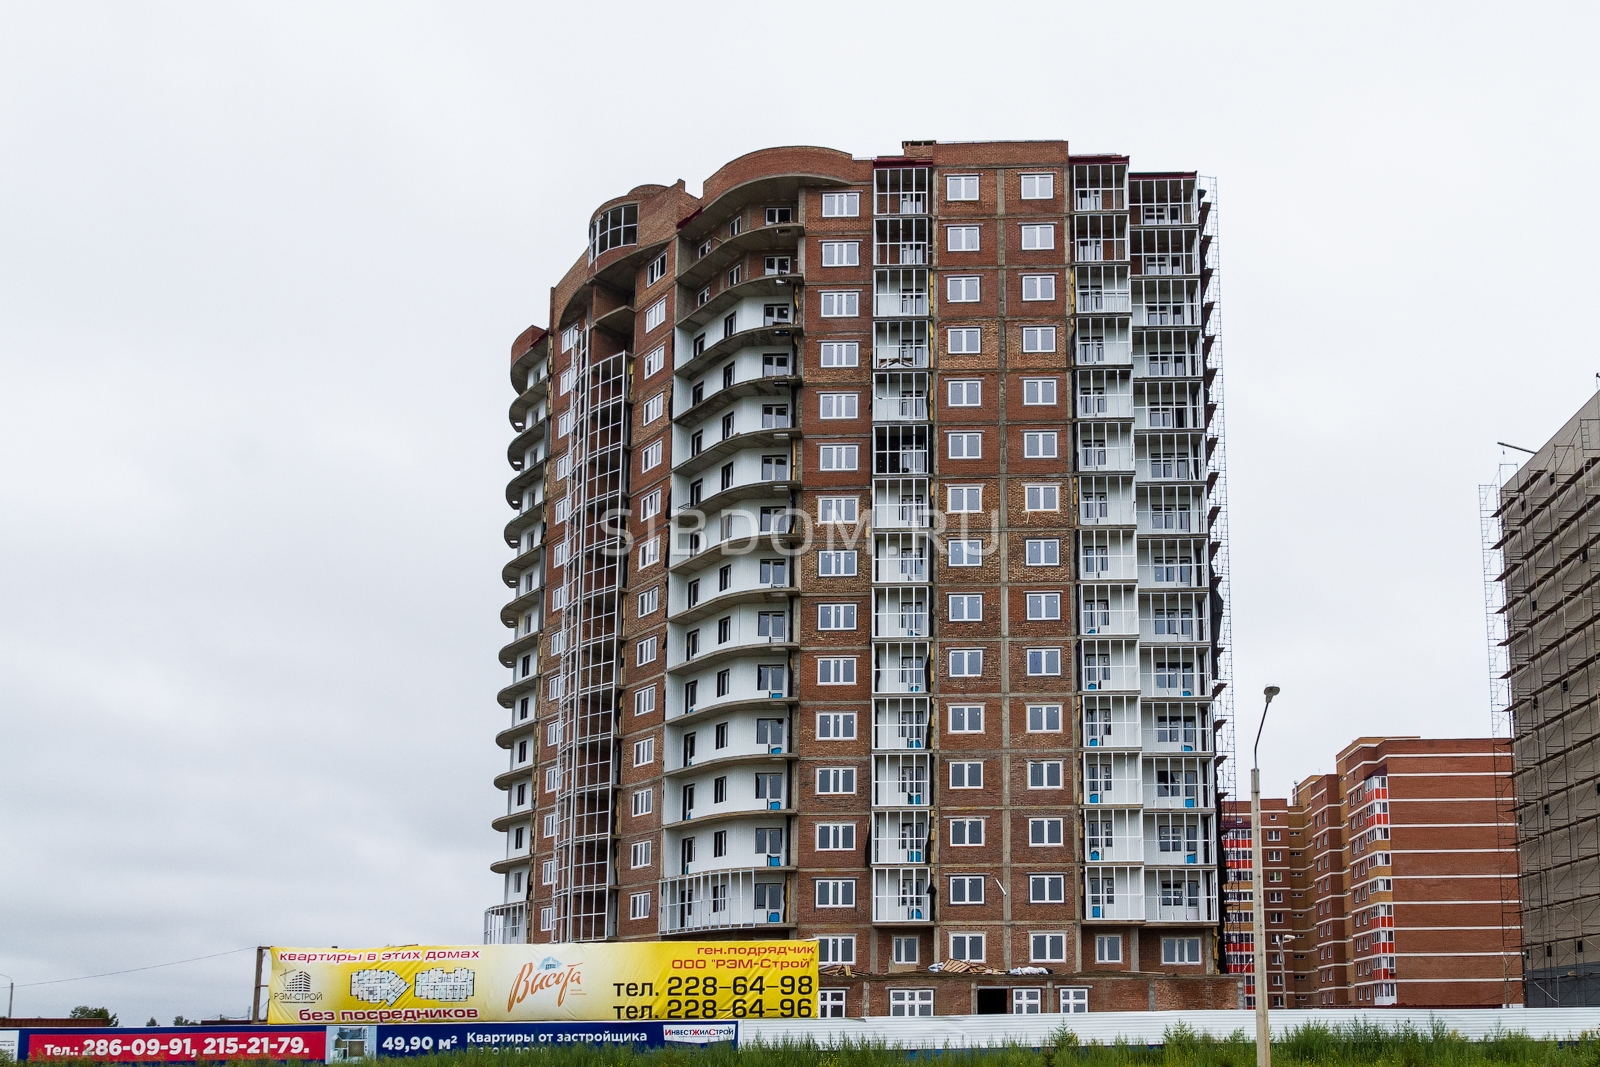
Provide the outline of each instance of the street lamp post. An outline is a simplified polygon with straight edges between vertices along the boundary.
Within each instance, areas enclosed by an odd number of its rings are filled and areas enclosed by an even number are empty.
[[[9,980],[8,1007],[5,1018],[9,1020],[13,1017],[15,981],[12,977],[8,975],[0,974],[0,976]]]
[[[1253,882],[1254,896],[1252,912],[1253,958],[1255,996],[1257,1067],[1271,1067],[1270,1035],[1266,987],[1266,956],[1264,911],[1266,899],[1263,863],[1259,763],[1259,743],[1267,712],[1273,699],[1281,690],[1276,686],[1267,686],[1264,691],[1265,702],[1253,752],[1253,762],[1251,774],[1251,822]]]

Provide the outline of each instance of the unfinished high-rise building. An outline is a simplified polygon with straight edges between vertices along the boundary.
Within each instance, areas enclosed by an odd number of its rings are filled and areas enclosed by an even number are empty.
[[[505,726],[503,902],[488,912],[488,939],[813,938],[820,943],[826,1016],[1238,1004],[1237,985],[1219,965],[1220,803],[1229,786],[1227,551],[1214,187],[1190,172],[1134,172],[1125,156],[1073,156],[1063,141],[956,144],[908,141],[897,155],[866,159],[823,148],[771,148],[729,162],[694,196],[682,185],[643,185],[600,205],[589,219],[589,247],[551,292],[548,329],[529,329],[513,349],[507,583]]]
[[[1500,485],[1483,486],[1480,495],[1490,642],[1492,702],[1499,734],[1513,738],[1514,786],[1503,791],[1502,806],[1514,810],[1519,861],[1527,1006],[1600,1006],[1600,789],[1600,615],[1600,411],[1598,394]]]

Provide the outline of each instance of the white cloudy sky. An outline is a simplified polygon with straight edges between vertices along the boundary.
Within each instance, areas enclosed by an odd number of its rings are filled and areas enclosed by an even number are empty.
[[[1124,151],[1142,168],[1193,168],[1220,177],[1238,692],[1283,686],[1263,749],[1267,787],[1280,793],[1359,733],[1480,734],[1488,725],[1475,485],[1495,476],[1500,439],[1535,447],[1593,391],[1600,353],[1585,317],[1599,285],[1594,5],[1398,4],[698,4],[26,4],[0,3],[0,970],[17,978],[19,1015],[104,1003],[129,1020],[240,1013],[248,1006],[251,953],[154,972],[56,985],[26,985],[258,945],[471,942],[500,887],[493,875],[499,624],[508,342],[545,312],[548,289],[579,251],[590,209],[639,182],[700,181],[732,156],[773,143],[825,144],[863,155],[895,152],[901,139],[1067,138],[1078,151]],[[1253,728],[1257,697],[1245,697],[1240,727]]]

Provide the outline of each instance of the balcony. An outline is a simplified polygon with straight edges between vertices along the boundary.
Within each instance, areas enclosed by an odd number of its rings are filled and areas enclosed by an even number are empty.
[[[766,868],[748,868],[665,879],[659,883],[658,932],[663,935],[719,930],[772,928],[786,925],[787,910],[784,899],[784,882],[781,875],[772,874]]]
[[[878,368],[928,368],[929,341],[926,321],[900,321],[896,322],[879,322],[874,324],[874,366]]]
[[[1184,867],[1214,866],[1213,847],[1209,840],[1191,839],[1179,842],[1168,841],[1164,842],[1151,833],[1144,842],[1145,863],[1150,866]],[[1175,844],[1182,847],[1161,848],[1164,843],[1170,846]]]
[[[1126,420],[1135,417],[1135,409],[1132,395],[1128,393],[1112,392],[1099,392],[1097,393],[1079,393],[1077,401],[1077,414],[1080,419]]]
[[[1131,366],[1133,361],[1131,344],[1125,337],[1116,339],[1096,336],[1084,337],[1079,336],[1075,344],[1075,355],[1077,366]]]
[[[931,527],[933,520],[933,512],[923,500],[917,500],[913,502],[877,504],[873,505],[872,524],[874,529],[882,530],[905,529],[925,529]]]
[[[924,422],[928,420],[928,409],[926,394],[902,394],[897,396],[875,396],[873,402],[873,419],[877,422]]]
[[[929,869],[925,867],[903,867],[888,869],[878,869],[873,872],[873,921],[880,923],[932,923],[932,912],[929,891]]]
[[[1088,692],[1135,691],[1140,689],[1138,668],[1130,663],[1116,663],[1104,664],[1097,662],[1092,664],[1086,663],[1080,667],[1080,681],[1082,690]]]
[[[874,807],[927,808],[931,806],[930,772],[931,764],[927,754],[913,755],[879,755],[874,760],[872,791],[872,803]]]
[[[927,669],[928,645],[924,640],[877,645],[874,650],[873,693],[885,695],[900,695],[923,694],[929,691]]]
[[[1145,845],[1142,829],[1142,815],[1136,810],[1121,809],[1117,810],[1086,810],[1084,818],[1084,849],[1088,862],[1115,864],[1125,863],[1136,864],[1143,861]]]
[[[873,817],[872,864],[922,864],[929,861],[929,812],[917,810],[875,812]]]
[[[1114,472],[1119,473],[1135,471],[1134,450],[1131,444],[1113,443],[1101,440],[1082,442],[1079,447],[1079,470],[1086,472]]]
[[[1192,642],[1204,644],[1208,642],[1208,621],[1203,611],[1198,617],[1185,608],[1180,615],[1176,611],[1163,617],[1146,617],[1141,620],[1139,632],[1142,639],[1161,643],[1176,642]]]
[[[1135,766],[1138,756],[1087,757],[1084,784],[1085,805],[1093,807],[1136,807],[1142,804],[1143,794]],[[1087,777],[1088,772],[1095,772],[1095,777]]]
[[[1129,290],[1078,289],[1075,308],[1078,314],[1087,314],[1107,312],[1129,312],[1131,305]]]
[[[1141,868],[1128,866],[1091,866],[1085,868],[1085,896],[1086,918],[1092,921],[1139,921],[1145,918],[1145,896]]]
[[[929,616],[926,603],[919,600],[909,600],[899,603],[880,606],[874,613],[873,639],[930,638]]]
[[[891,535],[878,538],[873,558],[873,581],[877,584],[926,584],[929,580],[928,544],[926,538],[916,538],[917,544],[902,544],[902,539],[916,535]]]
[[[527,940],[527,928],[526,924],[527,906],[525,900],[487,908],[484,914],[484,944],[524,944]]]
[[[1143,805],[1151,810],[1210,810],[1213,806],[1213,793],[1210,784],[1203,780],[1205,771],[1189,771],[1184,779],[1162,782],[1146,782],[1143,787]],[[1187,775],[1193,775],[1192,781],[1188,779]]]

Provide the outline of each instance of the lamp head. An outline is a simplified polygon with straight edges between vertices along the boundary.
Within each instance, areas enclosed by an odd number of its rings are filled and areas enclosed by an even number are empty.
[[[1265,699],[1268,704],[1281,692],[1280,687],[1270,685],[1264,688]]]

